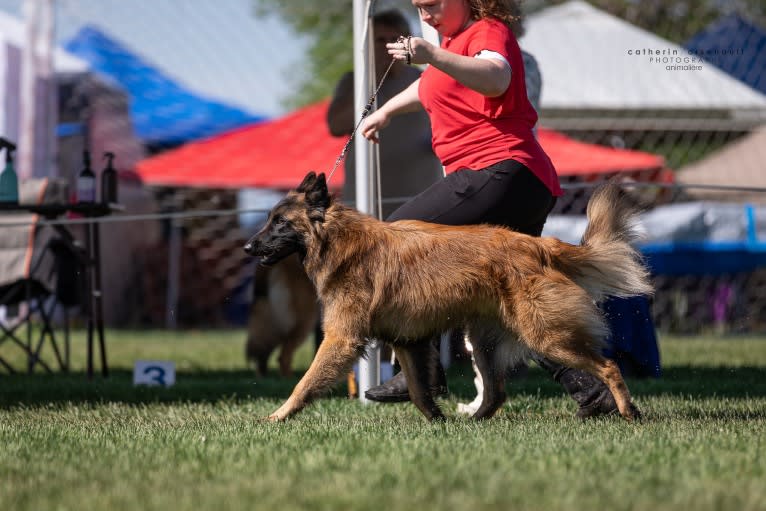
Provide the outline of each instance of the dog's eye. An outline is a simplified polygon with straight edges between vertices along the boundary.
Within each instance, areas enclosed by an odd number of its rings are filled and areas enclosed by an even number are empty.
[[[286,226],[290,226],[290,221],[284,217],[280,215],[276,215],[273,221],[273,222],[276,226],[281,227]]]

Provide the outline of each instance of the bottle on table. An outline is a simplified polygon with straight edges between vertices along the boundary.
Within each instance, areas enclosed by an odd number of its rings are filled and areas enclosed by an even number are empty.
[[[104,158],[107,159],[107,165],[103,170],[101,174],[101,201],[103,204],[118,203],[118,177],[116,169],[113,166],[113,161],[116,154],[109,152],[104,153]]]
[[[90,154],[87,150],[83,152],[83,168],[79,174],[77,180],[77,203],[94,203],[96,199],[96,178],[95,174],[91,168]]]
[[[0,137],[0,151],[6,150],[5,166],[0,176],[0,203],[11,204],[18,204],[19,200],[19,195],[18,178],[14,168],[13,159],[13,152],[17,146],[5,138]]]

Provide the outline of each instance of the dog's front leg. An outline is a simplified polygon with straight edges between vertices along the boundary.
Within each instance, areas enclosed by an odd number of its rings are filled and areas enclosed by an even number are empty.
[[[349,371],[364,348],[364,343],[356,339],[340,336],[335,336],[327,332],[308,370],[296,386],[291,395],[283,405],[267,418],[271,421],[279,421],[284,420],[301,410],[314,399],[323,393]]]
[[[434,400],[429,384],[429,375],[430,339],[421,341],[412,341],[406,344],[399,345],[394,348],[396,355],[407,381],[410,399],[429,421],[438,420],[446,418]]]

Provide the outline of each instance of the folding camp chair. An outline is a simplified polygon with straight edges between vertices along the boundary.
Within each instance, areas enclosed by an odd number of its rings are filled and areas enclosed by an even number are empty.
[[[77,246],[70,238],[58,235],[53,229],[40,226],[36,215],[5,212],[0,218],[0,305],[5,308],[6,318],[0,322],[0,368],[10,372],[17,372],[6,353],[9,345],[21,350],[26,359],[26,369],[31,373],[38,365],[49,373],[54,369],[41,357],[43,349],[47,344],[51,347],[55,361],[61,370],[69,370],[69,328],[68,307],[79,304],[83,291],[84,267],[87,259],[82,248]],[[45,199],[49,183],[47,179],[25,182],[20,193],[22,204],[39,203]],[[63,339],[58,338],[53,327],[53,321],[59,310],[63,313]],[[22,332],[26,326],[26,335]],[[16,315],[7,313],[15,311]]]

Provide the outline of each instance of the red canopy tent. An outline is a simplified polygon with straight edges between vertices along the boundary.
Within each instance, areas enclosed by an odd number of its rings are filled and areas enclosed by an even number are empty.
[[[330,100],[325,100],[293,112],[284,117],[241,128],[203,140],[187,144],[178,149],[141,161],[136,168],[145,183],[154,185],[225,188],[257,187],[279,189],[288,189],[297,186],[308,171],[329,172],[343,147],[346,139],[330,136],[325,119]],[[608,173],[627,172],[636,173],[648,171],[650,180],[658,179],[664,166],[663,157],[638,151],[618,149],[580,142],[554,131],[541,128],[538,133],[540,142],[552,160],[560,176],[590,176]],[[344,178],[343,165],[339,165],[329,184],[333,189],[341,189]]]

